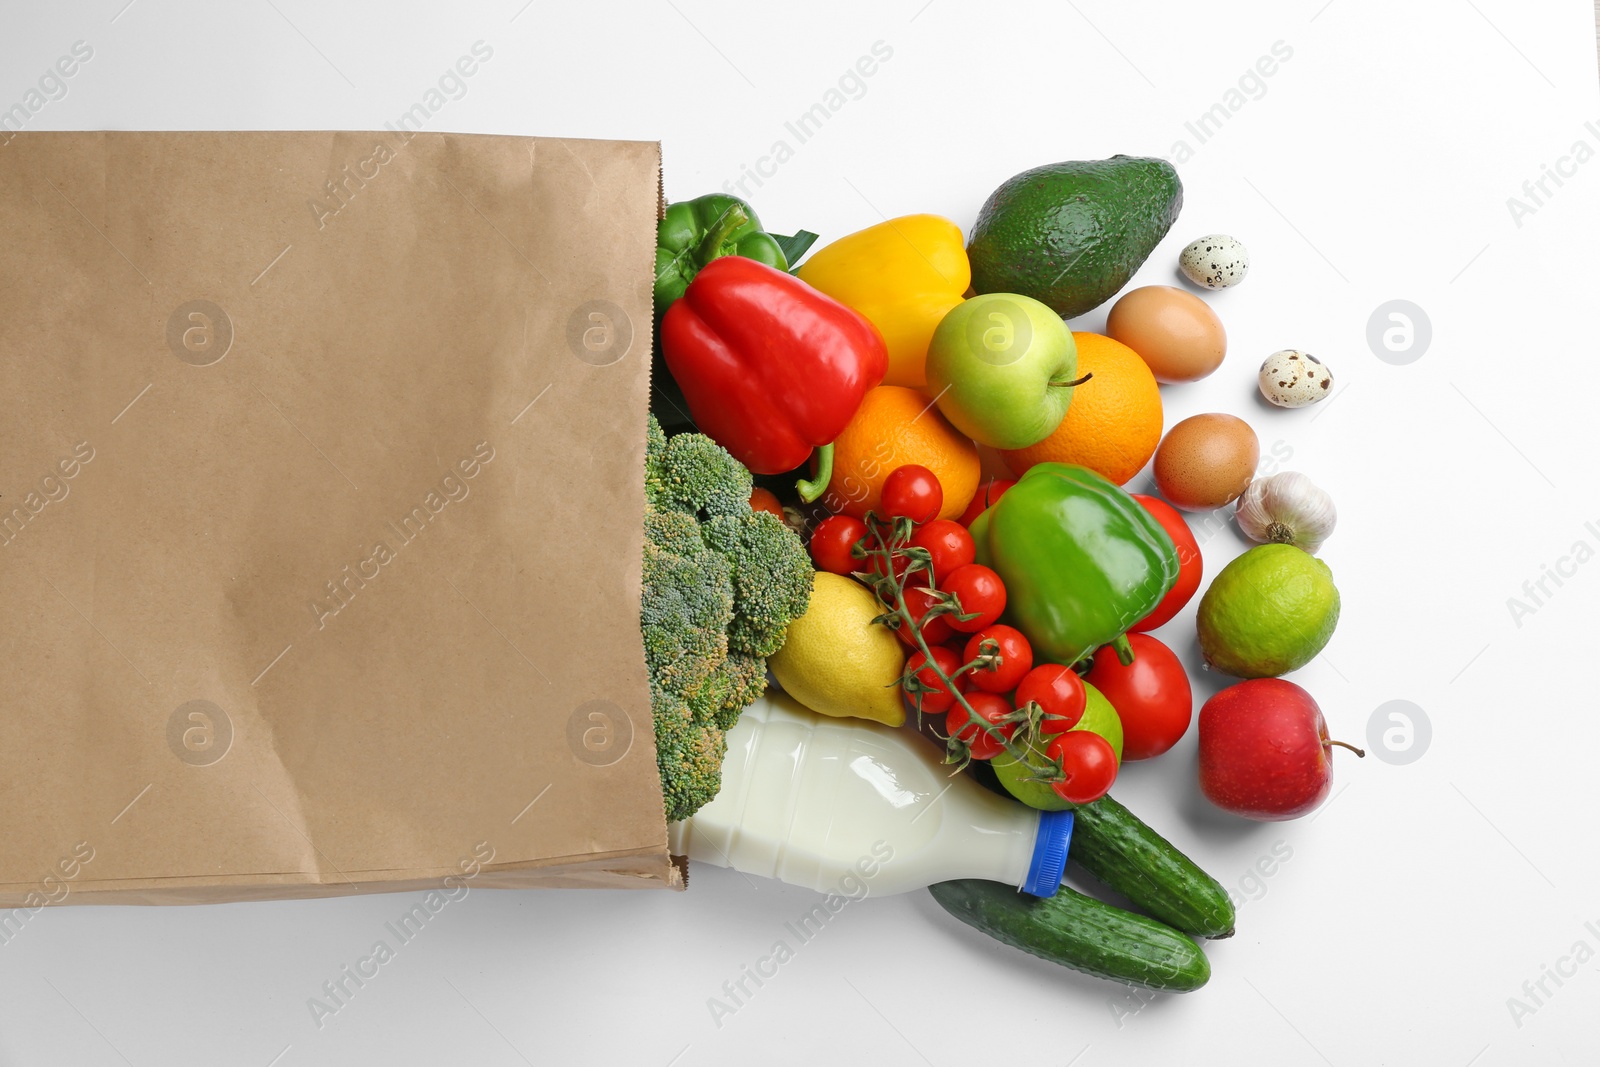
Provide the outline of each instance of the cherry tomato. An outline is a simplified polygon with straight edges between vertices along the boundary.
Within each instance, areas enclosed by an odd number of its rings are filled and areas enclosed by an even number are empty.
[[[892,541],[893,527],[892,521],[874,519],[872,528],[880,535],[868,538],[868,547],[876,549],[881,545],[887,545]],[[907,573],[911,560],[898,548],[890,558],[894,577],[899,578]],[[883,576],[886,561],[882,555],[874,554],[866,562],[866,570],[876,576]],[[911,584],[928,584],[925,579]]]
[[[1070,668],[1057,664],[1044,664],[1031,669],[1018,684],[1015,695],[1015,703],[1020,708],[1029,703],[1037,703],[1045,713],[1040,723],[1040,732],[1046,735],[1067,732],[1080,721],[1087,707],[1087,692],[1080,677]]]
[[[937,517],[943,505],[943,490],[935,475],[927,467],[910,464],[898,467],[886,477],[881,493],[882,504],[889,516],[910,518],[914,523],[925,523]]]
[[[1016,484],[1016,480],[1006,480],[991,478],[982,483],[967,508],[957,521],[963,526],[970,527],[971,523],[986,509],[994,504],[1006,490]]]
[[[970,663],[979,656],[981,643],[986,639],[993,639],[997,644],[1000,663],[994,667],[978,668],[968,673],[973,685],[979,689],[991,693],[1008,693],[1015,689],[1032,667],[1033,653],[1027,638],[1018,629],[1005,625],[994,625],[978,632],[969,639],[964,650],[964,662]]]
[[[1146,634],[1132,633],[1128,635],[1135,659],[1129,666],[1123,666],[1110,645],[1098,650],[1086,680],[1105,696],[1121,718],[1124,732],[1123,759],[1139,761],[1167,752],[1187,730],[1192,716],[1192,695],[1189,681],[1178,657],[1159,640]]]
[[[1111,745],[1099,735],[1087,730],[1076,730],[1056,735],[1045,748],[1047,757],[1058,762],[1067,776],[1065,780],[1051,783],[1055,792],[1070,803],[1077,805],[1087,804],[1099,799],[1109,791],[1117,775],[1117,760]]]
[[[866,568],[866,561],[857,559],[852,554],[853,546],[867,536],[867,528],[863,520],[847,515],[832,515],[822,520],[811,534],[810,553],[819,570],[846,576]]]
[[[967,639],[967,635],[959,633],[953,633],[951,639],[946,641],[943,647],[949,649],[956,658],[958,666],[965,663],[964,652]],[[963,692],[973,689],[970,680],[971,672],[967,672],[959,677],[959,686]]]
[[[932,576],[935,582],[942,576],[947,576],[959,567],[973,563],[975,558],[975,547],[972,537],[965,527],[951,520],[935,519],[920,527],[911,538],[910,546],[926,549],[931,555]]]
[[[1149,614],[1130,628],[1137,632],[1148,632],[1170,621],[1188,602],[1198,589],[1202,579],[1203,563],[1198,544],[1181,513],[1169,504],[1156,497],[1134,494],[1134,498],[1155,518],[1172,539],[1176,547],[1180,570],[1176,583]]]
[[[910,563],[910,558],[901,553],[896,553],[892,558],[892,568],[894,576],[898,578],[907,573]],[[882,556],[873,555],[865,563],[865,569],[871,574],[881,576],[884,570],[884,561]]]
[[[952,635],[948,615],[940,615],[924,621],[925,612],[935,603],[936,598],[921,587],[913,585],[904,590],[906,605],[921,632],[924,639],[930,646],[941,644]],[[914,648],[916,644],[911,628],[902,621],[896,628],[897,634],[904,643]]]
[[[964,621],[956,615],[950,615],[950,624],[955,631],[974,633],[996,622],[1004,610],[1006,599],[1005,587],[998,574],[988,567],[975,563],[959,567],[944,579],[942,589],[956,595],[963,614],[976,612],[978,616]]]
[[[1003,743],[972,721],[965,708],[955,704],[948,711],[946,721],[946,733],[968,743],[973,759],[988,760],[1004,751]],[[1004,736],[1009,739],[1014,731],[1014,724],[1001,724],[1001,720],[1013,711],[1010,705],[1003,697],[987,692],[973,692],[965,696],[973,711],[986,721],[999,726]]]
[[[773,514],[781,520],[785,517],[780,501],[772,491],[762,487],[753,487],[750,498],[750,505],[753,511],[765,511]]]
[[[914,710],[918,694],[921,699],[921,710],[925,713],[938,713],[946,711],[954,702],[954,696],[928,664],[928,658],[920,651],[913,654],[907,665],[908,671],[912,671],[920,682],[933,688],[917,694],[904,693],[908,703]],[[940,644],[931,648],[933,662],[947,677],[954,675],[961,665],[957,654]],[[959,679],[956,684],[959,691],[962,687]]]

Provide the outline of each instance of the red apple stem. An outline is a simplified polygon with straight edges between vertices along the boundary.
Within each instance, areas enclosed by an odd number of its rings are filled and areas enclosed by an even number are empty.
[[[1348,743],[1336,740],[1329,739],[1327,743],[1331,745],[1336,745],[1352,751],[1359,757],[1364,758],[1366,754],[1364,750]]]

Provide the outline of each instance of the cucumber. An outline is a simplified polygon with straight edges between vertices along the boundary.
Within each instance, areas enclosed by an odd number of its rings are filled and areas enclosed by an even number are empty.
[[[1218,939],[1234,934],[1235,909],[1224,888],[1178,849],[1109,795],[1077,809],[1069,857],[1107,886],[1155,918],[1192,936]]]
[[[1155,990],[1185,992],[1202,987],[1211,975],[1209,961],[1194,940],[1161,923],[1091,898],[1063,885],[1053,898],[1037,898],[998,882],[972,879],[938,883],[930,887],[931,894],[944,909],[963,922],[997,940],[1038,957],[1078,971]]]

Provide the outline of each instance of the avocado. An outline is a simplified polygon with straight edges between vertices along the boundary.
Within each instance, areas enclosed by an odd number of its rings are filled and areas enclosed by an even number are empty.
[[[1048,305],[1065,319],[1081,315],[1109,299],[1125,285],[1175,222],[1182,205],[1182,185],[1174,168],[1164,159],[1118,155],[1105,160],[1052,163],[1020,173],[999,186],[984,203],[970,237],[968,249],[974,290],[980,294],[1002,292],[1030,296]]]

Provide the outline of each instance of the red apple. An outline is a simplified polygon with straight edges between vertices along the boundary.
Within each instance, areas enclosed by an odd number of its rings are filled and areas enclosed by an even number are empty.
[[[1277,678],[1247,680],[1220,691],[1203,705],[1199,719],[1199,783],[1206,797],[1220,808],[1254,820],[1275,821],[1297,818],[1317,809],[1331,791],[1331,746],[1337,744],[1364,756],[1364,751],[1329,739],[1324,718],[1312,695],[1296,684]]]

